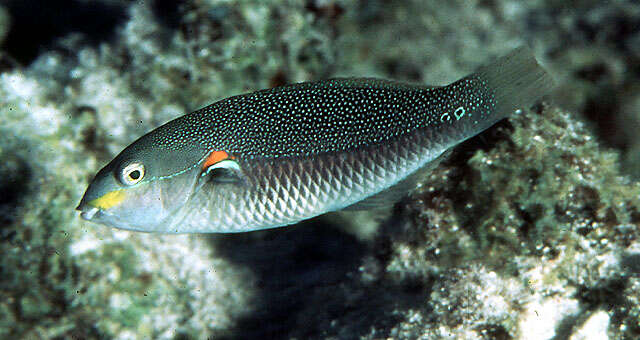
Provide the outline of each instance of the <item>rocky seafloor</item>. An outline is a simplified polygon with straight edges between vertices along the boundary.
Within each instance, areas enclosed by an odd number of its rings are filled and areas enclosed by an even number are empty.
[[[376,1],[94,1],[0,1],[0,327],[1,339],[185,339],[280,338],[303,339],[634,339],[640,337],[640,187],[638,183],[640,108],[640,5],[633,1]],[[312,219],[291,227],[234,235],[163,235],[120,231],[80,220],[74,209],[93,174],[139,135],[173,118],[227,96],[282,84],[338,76],[373,76],[427,84],[446,84],[521,44],[528,44],[559,84],[545,101],[500,123],[456,148],[416,190],[396,205],[391,214]]]

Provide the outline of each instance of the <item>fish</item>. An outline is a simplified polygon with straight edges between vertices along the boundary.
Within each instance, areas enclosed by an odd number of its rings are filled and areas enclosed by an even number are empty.
[[[553,88],[553,80],[527,47],[520,47],[466,76],[446,86],[426,86],[372,78],[339,78],[286,85],[230,97],[170,121],[137,139],[98,172],[90,183],[77,207],[82,219],[121,229],[146,232],[173,233],[234,233],[286,226],[333,211],[366,209],[391,203],[416,186],[416,177],[429,169],[450,149],[517,111],[526,109]]]

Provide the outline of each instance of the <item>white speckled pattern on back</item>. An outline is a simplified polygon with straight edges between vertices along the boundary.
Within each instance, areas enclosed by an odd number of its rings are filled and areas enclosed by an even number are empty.
[[[385,142],[423,128],[437,128],[444,124],[452,124],[463,117],[453,115],[459,107],[465,108],[465,120],[475,114],[474,120],[481,120],[491,113],[494,106],[493,95],[480,78],[468,77],[445,87],[430,88],[374,79],[338,79],[289,85],[233,97],[220,101],[169,123],[181,128],[159,129],[154,136],[155,144],[162,147],[179,149],[187,142],[199,142],[208,150],[222,150],[248,158],[271,158],[312,155],[350,150]]]

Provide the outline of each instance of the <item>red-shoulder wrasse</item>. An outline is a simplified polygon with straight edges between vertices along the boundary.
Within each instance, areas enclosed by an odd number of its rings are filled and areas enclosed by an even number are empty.
[[[518,109],[524,109],[552,88],[552,81],[527,48],[519,48],[508,55],[447,86],[427,87],[373,79],[338,79],[289,85],[228,98],[176,119],[146,134],[125,149],[95,176],[78,207],[83,218],[118,228],[141,231],[182,233],[239,232],[284,226],[328,212],[378,201],[398,187],[411,181],[412,175],[426,168],[448,149],[481,132]]]

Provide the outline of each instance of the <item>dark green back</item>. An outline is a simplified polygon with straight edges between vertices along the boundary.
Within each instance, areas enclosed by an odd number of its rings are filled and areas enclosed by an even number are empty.
[[[309,156],[326,152],[337,152],[385,142],[418,129],[425,128],[437,130],[440,126],[449,125],[456,121],[455,109],[463,105],[467,113],[477,112],[476,120],[491,110],[491,97],[479,79],[465,78],[446,87],[429,88],[373,79],[339,79],[297,84],[265,90],[222,100],[193,113],[184,116],[152,132],[156,145],[178,150],[186,143],[197,143],[208,150],[222,150],[247,157],[270,157]]]

